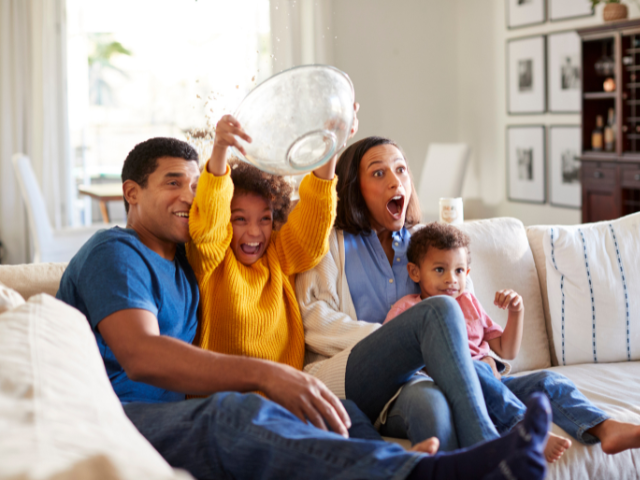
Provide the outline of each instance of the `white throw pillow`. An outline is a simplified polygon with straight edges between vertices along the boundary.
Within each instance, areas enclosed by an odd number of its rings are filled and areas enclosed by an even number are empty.
[[[19,306],[25,302],[21,295],[16,292],[17,291],[10,289],[0,282],[0,314],[13,309]]]
[[[560,365],[629,361],[640,359],[640,214],[634,214],[614,221],[602,222],[578,226],[550,227],[544,237],[549,305],[557,358]]]
[[[495,218],[491,219],[466,222],[458,227],[471,237],[470,249],[471,261],[470,267],[474,282],[475,294],[492,320],[505,327],[508,315],[506,311],[500,309],[493,304],[496,291],[507,288],[514,289],[522,296],[525,308],[524,329],[522,345],[516,359],[510,361],[512,368],[511,373],[550,367],[549,345],[546,328],[537,271],[524,226],[521,221],[513,218]]]
[[[78,311],[48,295],[42,294],[33,297],[26,303],[0,315],[0,478],[23,476],[30,478],[45,478],[71,468],[79,462],[102,454],[109,459],[123,480],[156,479],[175,479],[176,473],[144,438],[128,419],[109,381],[93,334],[85,317]]]

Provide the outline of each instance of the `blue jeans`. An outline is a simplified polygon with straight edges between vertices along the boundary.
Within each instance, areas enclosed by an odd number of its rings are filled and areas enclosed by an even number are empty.
[[[225,392],[205,398],[168,403],[130,403],[123,406],[126,414],[140,432],[172,466],[187,470],[198,479],[286,479],[290,478],[313,479],[339,478],[344,479],[403,479],[410,473],[423,456],[405,451],[402,447],[382,441],[368,419],[350,402],[344,402],[352,420],[351,439],[346,439],[337,434],[320,430],[303,422],[282,407],[258,395]]]
[[[552,409],[553,421],[575,439],[585,444],[593,444],[598,442],[597,438],[586,431],[610,417],[606,413],[591,403],[576,387],[569,379],[562,375],[544,370],[534,373],[517,377],[504,377],[500,380],[496,379],[489,365],[479,361],[474,361],[483,392],[489,414],[499,432],[503,433],[511,428],[523,418],[526,408],[522,401],[527,399],[533,392],[543,392],[548,396]]]
[[[425,367],[435,382],[423,381],[403,389],[389,412],[392,422],[382,430],[383,434],[408,438],[414,443],[435,435],[440,439],[443,451],[450,451],[458,447],[467,447],[499,436],[490,418],[483,401],[482,390],[469,351],[465,320],[456,301],[448,296],[436,296],[423,301],[403,313],[358,343],[352,350],[347,363],[345,382],[346,397],[354,402],[372,421],[376,420],[385,405],[401,387],[414,378],[417,371]]]

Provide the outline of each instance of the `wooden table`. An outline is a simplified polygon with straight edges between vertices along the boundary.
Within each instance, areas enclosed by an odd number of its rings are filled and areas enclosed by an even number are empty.
[[[106,224],[110,223],[109,215],[106,203],[110,201],[123,201],[122,184],[120,183],[110,183],[108,184],[78,185],[78,189],[79,193],[86,195],[94,199],[98,200],[103,220]]]

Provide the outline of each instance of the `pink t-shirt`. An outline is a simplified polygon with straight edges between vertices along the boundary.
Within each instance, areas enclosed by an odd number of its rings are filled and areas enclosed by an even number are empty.
[[[494,323],[486,313],[477,299],[474,295],[468,292],[464,292],[456,298],[466,321],[469,344],[471,355],[474,360],[479,360],[487,356],[490,350],[488,341],[498,337],[504,332],[499,325]],[[401,298],[392,307],[383,323],[386,323],[398,315],[421,301],[420,294],[412,294]]]

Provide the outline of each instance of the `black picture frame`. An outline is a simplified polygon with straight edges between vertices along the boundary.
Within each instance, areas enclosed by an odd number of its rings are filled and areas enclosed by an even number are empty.
[[[547,113],[548,103],[547,64],[547,48],[546,35],[532,35],[530,36],[520,37],[508,39],[506,43],[506,97],[507,115],[538,115]],[[512,46],[519,43],[537,39],[541,40],[538,53],[542,72],[538,76],[542,91],[540,95],[539,104],[534,108],[529,110],[523,109],[513,109],[512,101],[515,102],[512,88],[515,84],[516,78],[512,78],[513,66],[511,62],[515,61],[510,53]],[[534,71],[532,77],[536,74]]]
[[[548,3],[547,8],[547,15],[550,22],[560,22],[565,21],[582,18],[590,17],[595,15],[595,11],[592,7],[589,13],[572,15],[561,17],[552,18],[552,9],[553,9],[551,4],[555,2],[566,2],[566,0],[547,0]],[[590,0],[584,0],[588,3]]]
[[[580,172],[581,167],[579,158],[581,151],[581,139],[582,134],[580,125],[574,125],[565,124],[561,125],[550,125],[547,130],[548,136],[547,144],[548,148],[547,160],[548,164],[547,169],[549,180],[549,204],[555,207],[567,208],[581,210],[582,206],[582,202]],[[560,177],[556,174],[558,165],[555,163],[556,159],[556,153],[554,147],[554,133],[562,130],[573,130],[569,133],[576,135],[574,148],[576,153],[574,159],[578,164],[577,172],[573,173],[578,180],[571,186],[570,191],[563,192],[559,191],[557,181]],[[558,201],[560,196],[576,196],[578,200],[573,203]]]
[[[506,145],[506,178],[507,200],[511,202],[525,203],[542,205],[546,203],[548,198],[547,191],[546,130],[545,125],[538,124],[536,125],[507,125],[505,139]],[[524,176],[530,175],[532,180],[536,177],[539,177],[539,185],[533,185],[527,190],[535,191],[536,195],[527,194],[515,196],[513,190],[517,187],[528,183],[529,179],[519,177],[516,182],[512,182],[516,177],[513,164],[515,161],[519,162],[522,158],[518,159],[512,158],[512,134],[519,130],[524,134],[530,133],[539,135],[539,143],[537,146],[538,157],[535,156],[533,151],[529,153],[531,165],[529,168],[519,168],[518,175],[521,175],[522,171],[528,172]],[[526,149],[522,153],[526,155]]]
[[[548,16],[546,0],[531,0],[540,3],[541,13],[541,20],[535,20],[531,22],[525,23],[520,23],[512,25],[510,21],[511,8],[514,8],[514,6],[510,6],[513,2],[518,0],[505,0],[505,17],[506,29],[511,30],[543,24],[546,22]]]

